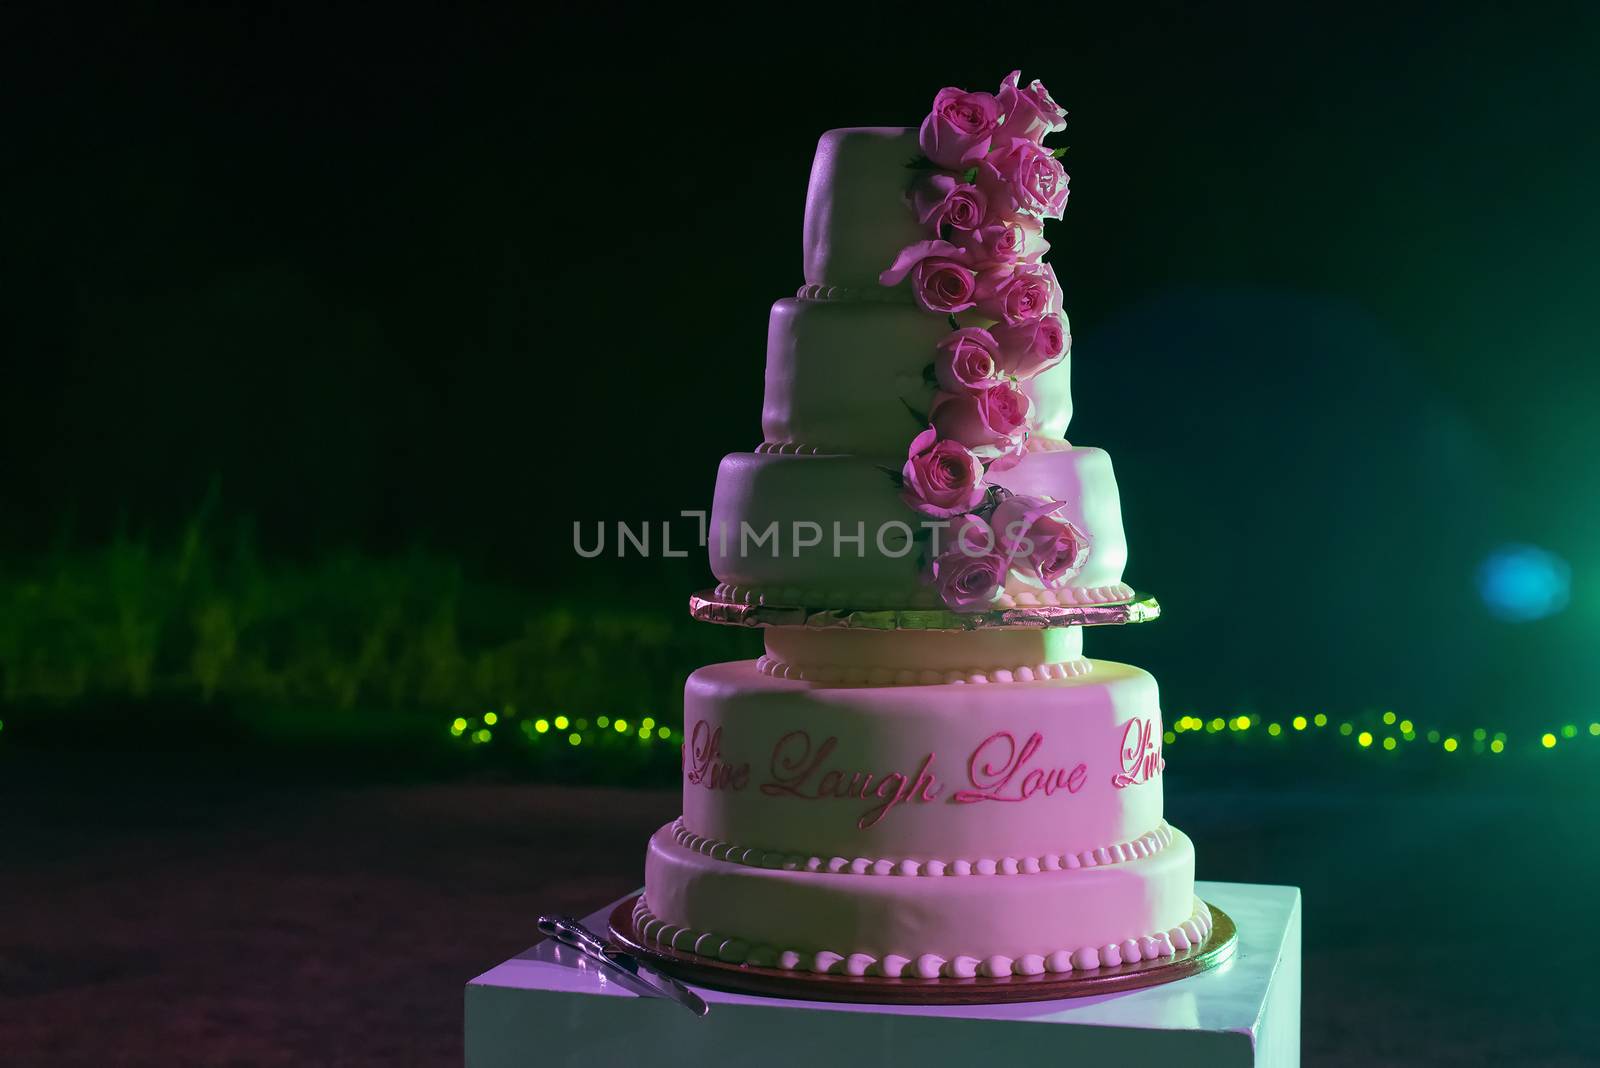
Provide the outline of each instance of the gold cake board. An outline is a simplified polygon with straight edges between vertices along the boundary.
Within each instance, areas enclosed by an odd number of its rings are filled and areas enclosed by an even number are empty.
[[[1112,603],[1077,605],[1029,605],[961,613],[946,608],[850,609],[762,603],[754,604],[722,600],[710,589],[690,596],[690,614],[696,620],[725,625],[748,627],[804,627],[814,629],[847,629],[873,631],[970,631],[996,629],[1038,629],[1077,626],[1121,625],[1151,621],[1159,617],[1162,608],[1153,596],[1135,593],[1130,600]]]
[[[1123,992],[1164,984],[1216,968],[1233,956],[1237,942],[1237,925],[1222,909],[1208,904],[1214,923],[1205,941],[1167,958],[1059,974],[958,979],[896,978],[813,973],[727,963],[665,947],[645,944],[633,927],[633,909],[641,894],[622,899],[609,918],[610,938],[621,947],[683,981],[717,990],[803,1000],[889,1004],[955,1005],[1041,1001]]]

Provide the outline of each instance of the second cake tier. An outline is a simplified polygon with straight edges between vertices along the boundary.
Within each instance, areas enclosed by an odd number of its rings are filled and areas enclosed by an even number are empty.
[[[1156,683],[1146,671],[1128,665],[1077,658],[1075,634],[1013,633],[1015,651],[986,646],[967,681],[922,685],[840,685],[776,677],[803,669],[777,659],[809,658],[821,668],[830,651],[792,642],[771,642],[764,660],[721,663],[697,670],[686,683],[682,835],[691,849],[748,866],[914,876],[1032,872],[1124,862],[1161,852],[1171,841],[1162,832],[1163,730]],[[958,669],[945,644],[971,640],[971,635],[904,635],[884,656],[896,659],[889,671],[911,670],[917,639],[933,639],[928,660]],[[853,650],[863,635],[834,635],[837,646]]]
[[[920,524],[936,522],[909,509],[890,475],[899,470],[865,457],[846,455],[790,455],[775,451],[727,455],[719,470],[707,538],[712,567],[722,598],[748,603],[799,603],[814,608],[934,607],[940,603],[936,589],[923,580],[919,558],[933,532]],[[1086,534],[1090,549],[1081,569],[1060,589],[1042,589],[1011,576],[997,605],[1076,605],[1126,601],[1134,592],[1121,581],[1127,557],[1118,490],[1108,453],[1096,448],[1063,447],[1027,453],[1015,467],[993,474],[993,481],[1014,493],[1046,496],[1064,502],[1063,516]]]

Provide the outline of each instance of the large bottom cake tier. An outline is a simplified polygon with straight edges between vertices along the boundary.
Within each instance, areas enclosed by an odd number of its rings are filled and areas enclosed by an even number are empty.
[[[635,930],[643,941],[728,962],[828,973],[959,978],[1081,970],[1167,956],[1202,941],[1211,929],[1210,912],[1194,896],[1194,850],[1188,837],[1163,823],[1152,835],[1159,847],[1091,866],[1007,870],[972,868],[939,876],[761,867],[720,856],[676,822],[655,833],[648,848],[645,893],[635,911]]]

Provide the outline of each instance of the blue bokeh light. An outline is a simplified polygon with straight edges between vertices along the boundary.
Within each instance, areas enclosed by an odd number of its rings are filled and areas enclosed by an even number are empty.
[[[1488,555],[1478,569],[1477,582],[1480,595],[1492,615],[1506,622],[1530,622],[1556,614],[1567,606],[1570,595],[1571,568],[1565,560],[1553,553],[1532,545],[1513,544],[1500,547]]]

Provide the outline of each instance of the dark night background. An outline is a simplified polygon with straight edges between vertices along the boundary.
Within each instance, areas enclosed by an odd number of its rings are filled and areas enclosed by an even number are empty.
[[[77,928],[74,895],[148,849],[194,868],[143,875],[152,896],[212,868],[305,902],[318,894],[237,870],[227,819],[274,843],[318,813],[328,857],[381,822],[396,845],[440,860],[373,877],[382,849],[328,879],[329,906],[416,923],[402,891],[376,884],[464,869],[498,897],[430,903],[479,911],[437,949],[409,1039],[343,985],[306,1016],[307,1037],[251,1046],[284,989],[262,989],[251,1012],[159,1027],[134,1009],[112,1029],[133,1064],[149,1035],[192,1039],[201,1059],[307,1063],[338,1018],[386,1036],[389,1062],[453,1060],[459,983],[527,943],[526,915],[554,899],[580,911],[629,888],[651,819],[670,814],[671,793],[623,792],[598,848],[477,821],[460,791],[538,823],[579,795],[526,780],[671,786],[674,743],[634,748],[602,731],[569,753],[534,735],[533,717],[641,714],[676,728],[681,677],[699,663],[750,652],[754,638],[690,624],[683,596],[710,582],[703,560],[579,560],[571,523],[661,520],[709,503],[718,458],[757,444],[767,308],[800,285],[800,224],[811,151],[827,127],[915,124],[941,84],[988,88],[1017,66],[1070,108],[1071,207],[1049,233],[1074,332],[1074,442],[1108,448],[1118,468],[1135,585],[1161,597],[1160,624],[1089,637],[1090,653],[1138,662],[1161,678],[1167,717],[1326,715],[1372,725],[1391,707],[1419,724],[1397,753],[1205,736],[1176,744],[1169,808],[1201,846],[1203,877],[1317,885],[1319,864],[1280,815],[1239,823],[1241,809],[1297,812],[1352,852],[1426,805],[1343,810],[1419,782],[1441,802],[1451,844],[1428,863],[1469,864],[1479,834],[1519,834],[1516,812],[1583,809],[1596,756],[1600,543],[1600,331],[1595,318],[1600,15],[1586,5],[1326,8],[1068,7],[1015,11],[1024,33],[974,9],[852,7],[848,15],[655,15],[607,4],[560,16],[336,7],[316,14],[220,7],[9,11],[0,175],[0,776],[21,872],[9,916],[42,907],[35,935],[0,941],[0,1035],[42,1063],[95,1060],[73,1036],[74,983],[130,984],[130,1006],[182,997],[140,976],[207,966],[142,944],[133,919],[116,947],[57,949]],[[1308,898],[1307,1061],[1415,1063],[1444,1046],[1383,1044],[1377,994],[1367,1023],[1332,1020],[1312,1004],[1381,965],[1316,954],[1372,920],[1336,912],[1336,882]],[[1544,618],[1511,622],[1479,593],[1484,560],[1510,545],[1537,546],[1571,595]],[[1580,1064],[1596,1036],[1538,993],[1523,993],[1544,1043],[1449,1053]],[[1362,908],[1423,885],[1415,872],[1361,889]],[[1504,760],[1464,752],[1478,726],[1506,732]],[[528,727],[470,745],[487,708]],[[1462,738],[1461,767],[1450,768],[1422,725]],[[1551,575],[1514,573],[1510,595],[1542,592]],[[484,857],[510,840],[523,880]],[[484,840],[473,853],[444,829],[459,819]],[[175,931],[205,903],[170,898]],[[1576,855],[1570,881],[1593,880],[1594,856]],[[329,1064],[367,1055],[349,1034]]]

